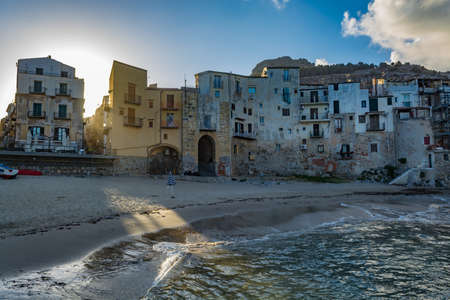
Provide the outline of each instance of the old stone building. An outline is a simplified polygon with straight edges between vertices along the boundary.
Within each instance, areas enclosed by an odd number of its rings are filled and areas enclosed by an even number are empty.
[[[21,59],[17,62],[17,87],[15,99],[13,105],[8,107],[8,114],[4,129],[3,142],[6,147],[28,151],[75,152],[82,148],[83,132],[84,80],[76,77],[74,68],[57,61],[48,56],[43,58]],[[12,142],[11,136],[15,137]]]

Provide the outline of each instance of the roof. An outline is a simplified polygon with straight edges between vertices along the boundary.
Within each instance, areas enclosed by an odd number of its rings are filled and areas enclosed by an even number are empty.
[[[147,70],[145,69],[130,65],[116,60],[113,60],[113,66],[116,63],[129,67],[139,70],[147,72]]]
[[[296,66],[268,66],[265,68],[270,69],[299,69],[302,67]]]
[[[266,78],[268,77],[256,76],[252,76],[237,74],[238,73],[225,72],[209,70],[201,72],[200,72],[194,75],[199,75],[207,73],[214,73],[226,75],[236,76],[246,78]]]

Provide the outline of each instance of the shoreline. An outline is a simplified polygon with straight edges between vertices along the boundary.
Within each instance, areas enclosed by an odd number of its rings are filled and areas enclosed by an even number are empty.
[[[316,184],[320,191],[313,195],[291,191],[287,193],[279,190],[269,193],[265,190],[241,196],[225,197],[220,193],[207,201],[184,203],[178,198],[178,204],[170,207],[148,206],[146,210],[139,213],[125,213],[119,217],[104,217],[92,222],[66,223],[66,226],[55,227],[42,231],[36,230],[35,234],[8,236],[0,241],[0,278],[7,278],[34,271],[83,259],[99,249],[130,237],[144,234],[161,232],[160,230],[189,227],[197,232],[207,235],[221,232],[248,235],[256,235],[273,230],[285,231],[310,228],[323,223],[336,221],[344,217],[370,218],[363,210],[353,207],[354,204],[365,205],[380,203],[384,205],[398,206],[411,212],[424,211],[435,198],[432,193],[436,190],[410,190],[399,187],[387,187],[379,185],[366,185],[358,191],[350,192],[351,184],[347,187],[339,185]],[[310,184],[298,183],[294,190],[302,189]],[[341,203],[348,204],[344,207]]]

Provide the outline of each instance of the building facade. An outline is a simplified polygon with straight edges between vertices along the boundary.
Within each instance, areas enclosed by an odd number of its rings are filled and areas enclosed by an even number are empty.
[[[17,83],[15,99],[13,105],[8,107],[7,126],[3,139],[8,148],[29,151],[76,152],[83,147],[83,117],[84,95],[84,80],[76,77],[75,68],[68,66],[49,57],[42,58],[20,59],[17,64]],[[12,144],[12,135],[14,140]]]

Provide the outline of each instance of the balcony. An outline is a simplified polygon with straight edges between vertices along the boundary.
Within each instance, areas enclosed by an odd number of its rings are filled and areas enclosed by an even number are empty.
[[[46,115],[46,112],[44,111],[28,111],[28,118],[43,119],[45,119]]]
[[[129,127],[136,127],[138,128],[143,126],[143,120],[142,118],[138,118],[132,117],[124,116],[123,125]]]
[[[385,123],[380,124],[376,123],[374,124],[369,122],[369,123],[366,124],[366,131],[384,131],[385,129]]]
[[[305,115],[301,115],[301,119],[300,121],[301,123],[316,122],[329,122],[329,114],[327,113],[319,113],[321,114]]]
[[[176,111],[180,110],[180,107],[177,105],[168,105],[166,104],[162,106],[161,109],[161,110],[168,111]]]
[[[300,104],[304,106],[324,105],[329,105],[328,98],[328,96],[324,96],[320,97],[320,100],[316,101],[311,101],[311,99],[307,97],[300,97]]]
[[[129,93],[125,93],[124,96],[124,102],[128,104],[139,105],[141,104],[141,96],[128,94]]]
[[[256,132],[249,132],[251,133],[245,132],[234,132],[233,135],[233,137],[245,139],[251,140],[255,140],[256,138]]]
[[[65,113],[67,114],[58,113],[54,112],[54,120],[71,120],[71,116],[70,112],[69,114]]]
[[[172,121],[168,122],[167,120],[163,120],[162,119],[160,128],[163,129],[178,129],[179,127],[179,126],[178,122],[174,121]]]
[[[40,94],[44,95],[46,92],[46,88],[43,87],[39,88],[33,86],[29,86],[29,93],[32,94]]]
[[[324,130],[320,130],[322,131],[314,131],[310,132],[310,138],[323,138],[324,136]]]
[[[56,88],[55,91],[55,95],[58,96],[71,96],[71,90],[66,89]]]

